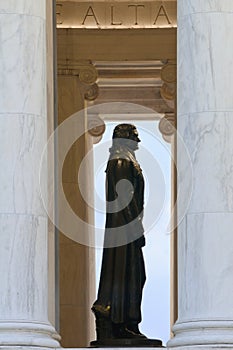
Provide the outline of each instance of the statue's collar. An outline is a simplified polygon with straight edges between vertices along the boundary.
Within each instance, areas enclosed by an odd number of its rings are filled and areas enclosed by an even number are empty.
[[[110,159],[119,158],[131,160],[133,162],[137,162],[135,154],[135,152],[131,149],[125,146],[123,147],[114,147],[110,148]]]

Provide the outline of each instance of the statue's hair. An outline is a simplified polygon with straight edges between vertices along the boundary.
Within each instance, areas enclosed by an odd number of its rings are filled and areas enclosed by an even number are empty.
[[[122,123],[124,124],[118,124],[115,128],[113,134],[113,139],[118,138],[131,138],[129,137],[133,134],[136,127],[132,124]]]

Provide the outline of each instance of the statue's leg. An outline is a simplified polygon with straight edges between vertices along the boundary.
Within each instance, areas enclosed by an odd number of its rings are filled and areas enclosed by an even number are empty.
[[[93,313],[95,314],[96,324],[96,330],[97,340],[100,340],[111,339],[115,336],[113,336],[113,331],[112,322],[110,318],[109,308],[108,307],[104,307],[100,305],[96,305],[94,304],[92,308]]]
[[[113,329],[111,320],[102,316],[98,315],[96,315],[96,330],[97,340],[113,339]]]

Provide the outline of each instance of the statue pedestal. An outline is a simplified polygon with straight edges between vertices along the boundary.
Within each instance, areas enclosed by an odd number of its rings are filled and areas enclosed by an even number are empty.
[[[124,338],[120,339],[109,339],[92,341],[90,344],[91,347],[99,347],[97,348],[104,347],[153,347],[163,347],[162,342],[161,340],[157,339],[151,339],[143,338],[141,339]]]

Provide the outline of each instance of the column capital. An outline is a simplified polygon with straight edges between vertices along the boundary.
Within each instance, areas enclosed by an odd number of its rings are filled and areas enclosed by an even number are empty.
[[[161,71],[161,78],[164,82],[169,83],[175,83],[177,80],[176,76],[177,66],[175,61],[168,61],[163,67]]]
[[[70,61],[66,60],[68,61],[59,61],[58,66],[58,75],[68,75],[77,76],[79,80],[80,84],[81,91],[84,99],[90,101],[91,101],[95,100],[98,96],[99,92],[99,88],[96,82],[98,78],[98,74],[97,70],[93,64],[92,65],[91,61],[87,62],[74,62]]]
[[[169,61],[168,63],[164,65],[161,71],[161,78],[163,82],[163,84],[160,90],[161,95],[164,100],[169,107],[175,110],[176,92],[176,80],[177,82],[176,73],[177,69],[176,62],[174,61]]]
[[[174,113],[170,113],[168,114],[167,114],[160,120],[159,125],[159,130],[162,134],[165,141],[170,143],[171,141],[171,139],[174,134],[176,130],[175,123],[175,115]]]
[[[84,98],[88,101],[92,101],[96,99],[98,97],[99,93],[99,88],[97,84],[97,83],[92,84],[94,85],[86,85],[82,84],[82,88],[84,96]]]
[[[159,129],[162,134],[165,141],[167,142],[171,142],[172,136],[176,130],[176,83],[177,79],[176,75],[177,67],[175,61],[169,61],[161,68],[161,80],[164,82],[160,90],[160,93],[163,99],[166,103],[174,112],[165,115],[160,121],[159,125]]]
[[[88,115],[88,130],[89,134],[93,137],[93,143],[96,144],[100,142],[105,131],[106,127],[105,122],[99,116],[95,114],[90,114],[92,115]]]
[[[90,85],[94,84],[97,80],[98,78],[98,74],[97,70],[91,61],[76,61],[74,62],[70,60],[59,60],[58,63],[58,75],[74,75],[79,77],[80,82],[84,83],[85,84]]]

